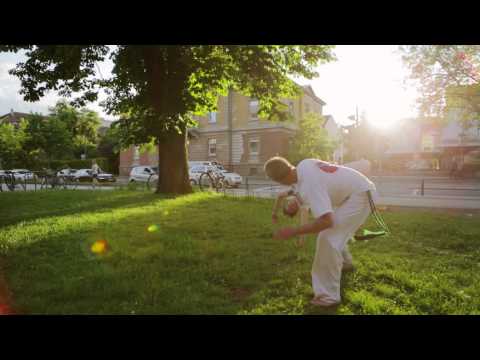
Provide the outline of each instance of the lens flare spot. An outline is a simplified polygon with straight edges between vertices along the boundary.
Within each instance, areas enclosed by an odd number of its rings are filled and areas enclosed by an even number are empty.
[[[155,232],[159,230],[159,225],[155,224],[148,226],[147,230],[149,231],[147,232]]]
[[[0,304],[0,315],[6,315],[13,314],[13,312],[10,307],[6,304]]]
[[[95,242],[94,242],[91,247],[91,251],[96,254],[100,254],[106,252],[108,248],[108,245],[106,241],[104,240],[100,240]]]

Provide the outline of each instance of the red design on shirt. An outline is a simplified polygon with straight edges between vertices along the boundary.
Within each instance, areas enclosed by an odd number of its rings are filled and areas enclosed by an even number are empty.
[[[317,165],[320,169],[321,170],[328,173],[333,173],[337,171],[338,169],[338,167],[325,162],[319,161],[317,164]]]

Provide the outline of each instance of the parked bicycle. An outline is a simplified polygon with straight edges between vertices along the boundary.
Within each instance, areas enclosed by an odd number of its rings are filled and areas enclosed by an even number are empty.
[[[147,189],[152,192],[154,192],[157,190],[158,182],[158,178],[159,180],[158,174],[154,173],[150,174],[147,181]]]
[[[78,182],[70,182],[67,176],[59,175],[54,171],[46,169],[44,169],[37,177],[39,180],[40,189],[47,189],[49,188],[54,190],[57,189],[67,189],[69,184],[74,188],[78,187]]]
[[[198,183],[201,191],[214,191],[218,192],[223,190],[225,190],[225,177],[219,172],[215,171],[211,169],[209,169],[204,172],[202,172],[199,178]]]
[[[2,173],[4,174],[0,174],[0,191],[4,192],[3,191],[3,186],[2,182],[5,184],[7,189],[11,191],[14,191],[16,186],[16,181],[15,177],[13,173],[9,171],[6,171]]]

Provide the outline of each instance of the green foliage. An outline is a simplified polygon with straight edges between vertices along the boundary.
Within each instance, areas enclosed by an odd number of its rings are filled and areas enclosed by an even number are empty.
[[[40,171],[45,168],[53,169],[58,171],[59,170],[67,168],[78,169],[90,169],[92,166],[92,161],[95,160],[101,169],[110,173],[115,173],[119,171],[111,168],[111,164],[108,158],[96,157],[98,158],[82,159],[65,159],[57,160],[59,159],[49,160],[41,160],[31,164],[28,168],[35,171]]]
[[[49,117],[45,118],[37,114],[33,114],[27,118],[27,126],[26,131],[28,135],[28,138],[25,143],[25,150],[29,153],[38,153],[40,158],[52,159],[59,159],[72,157],[73,146],[71,133],[69,131],[66,123],[59,119],[54,117]]]
[[[98,146],[98,154],[103,157],[107,159],[108,163],[105,168],[110,170],[108,171],[115,174],[118,174],[120,156],[121,146],[121,141],[118,128],[116,128],[113,123],[112,126],[106,131],[105,135],[101,137]]]
[[[480,94],[479,90],[480,80],[480,45],[412,45],[399,47],[403,61],[410,71],[410,79],[419,86],[420,97],[419,101],[421,116],[445,116],[449,109],[459,107],[465,109],[466,116],[472,116],[477,119],[480,114]]]
[[[315,158],[329,160],[336,145],[328,136],[327,131],[322,126],[325,120],[322,116],[314,113],[308,113],[304,118],[299,120],[298,129],[289,146],[288,160],[293,164],[297,164],[304,159],[309,158]]]
[[[271,209],[272,199],[238,199],[202,193],[172,198],[159,197],[144,191],[42,191],[31,192],[0,193],[0,254],[5,261],[3,269],[16,305],[27,314],[316,314],[479,314],[480,302],[479,242],[480,234],[479,214],[468,217],[462,212],[455,213],[399,210],[384,212],[384,218],[393,232],[390,237],[350,244],[357,272],[342,274],[342,303],[337,309],[321,310],[309,305],[312,295],[310,271],[315,250],[315,236],[309,235],[304,248],[297,248],[292,241],[272,241]],[[94,255],[89,248],[96,240],[106,240],[110,249],[103,255]],[[371,228],[374,223],[371,217],[364,227]],[[293,224],[292,220],[281,219],[283,225]],[[156,231],[147,231],[152,224],[157,224]]]
[[[73,150],[75,157],[80,157],[81,154],[87,154],[87,157],[97,157],[96,144],[98,140],[98,129],[101,123],[99,115],[95,112],[85,108],[78,109],[68,104],[66,100],[60,100],[54,107],[50,108],[50,112],[49,117],[59,120],[66,125],[73,141]]]
[[[0,124],[0,168],[7,169],[15,167],[20,162],[24,156],[23,146],[27,137],[25,130],[26,130],[26,122],[22,121],[20,124],[18,129],[15,129],[14,125],[7,123]]]

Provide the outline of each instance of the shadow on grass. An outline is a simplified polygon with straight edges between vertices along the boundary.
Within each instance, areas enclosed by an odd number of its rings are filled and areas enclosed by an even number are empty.
[[[236,207],[230,199],[221,197],[165,200],[165,204],[138,214],[138,210],[152,201],[152,194],[124,202],[113,200],[108,203],[108,209],[131,207],[117,219],[104,217],[93,225],[88,223],[90,218],[79,217],[73,225],[61,231],[40,235],[30,242],[20,237],[31,238],[27,235],[18,234],[21,245],[9,249],[7,261],[15,265],[7,268],[6,273],[19,309],[24,313],[78,314],[235,314],[242,310],[244,302],[262,286],[275,278],[276,273],[271,263],[280,263],[289,250],[274,243],[269,236],[269,212],[262,208],[260,216],[251,216],[256,206],[241,200]],[[94,255],[90,250],[91,243],[100,239],[108,240],[109,249],[104,255]],[[106,208],[102,202],[101,206],[84,207],[83,212],[97,212]],[[60,215],[78,214],[78,209],[70,209]],[[151,224],[157,225],[156,231],[148,231]]]
[[[114,210],[118,208],[126,208],[155,202],[155,201],[167,198],[166,196],[149,193],[136,192],[125,190],[112,191],[112,193],[106,194],[93,191],[74,191],[68,190],[68,193],[63,191],[35,193],[31,192],[21,193],[7,193],[1,199],[3,204],[0,210],[0,228],[25,222],[51,217]]]

